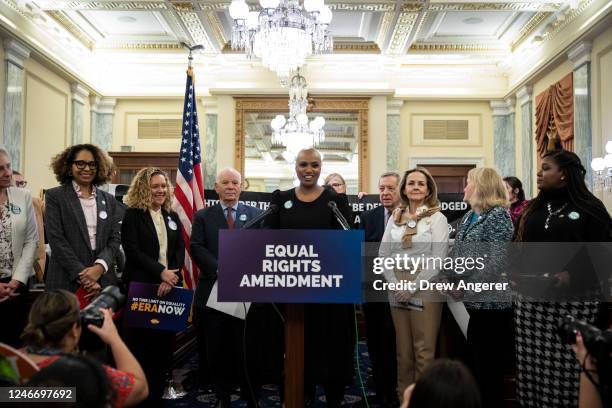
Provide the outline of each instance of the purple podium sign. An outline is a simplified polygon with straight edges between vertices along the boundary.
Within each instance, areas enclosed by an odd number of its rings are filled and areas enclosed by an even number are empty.
[[[267,302],[290,303],[361,303],[362,299],[361,285],[363,231],[319,230],[241,230],[221,230],[219,234],[218,294],[220,302]]]

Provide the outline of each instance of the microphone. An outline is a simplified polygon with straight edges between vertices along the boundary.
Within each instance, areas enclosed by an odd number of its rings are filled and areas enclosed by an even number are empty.
[[[271,204],[268,208],[268,209],[263,212],[243,225],[240,229],[249,229],[256,225],[260,222],[266,217],[271,214],[278,212],[278,206],[275,204]]]
[[[351,229],[349,224],[343,215],[338,208],[336,202],[332,201],[328,201],[328,207],[330,207],[336,218],[339,223],[343,229],[344,230],[349,230]]]

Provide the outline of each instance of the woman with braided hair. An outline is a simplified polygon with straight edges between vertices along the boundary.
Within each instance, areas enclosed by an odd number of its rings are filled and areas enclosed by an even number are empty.
[[[404,257],[428,257],[445,258],[448,249],[449,231],[446,217],[441,213],[437,193],[437,187],[431,174],[425,168],[415,168],[405,172],[400,185],[400,196],[402,203],[393,213],[387,224],[378,254],[383,257],[394,257],[398,255]],[[391,311],[396,337],[398,396],[401,401],[405,388],[416,381],[425,368],[434,360],[436,346],[441,317],[442,305],[439,300],[431,299],[429,294],[408,289],[389,291]],[[429,281],[439,273],[434,265],[432,268],[421,268],[417,271],[391,270],[387,269],[384,273],[387,283],[394,284],[409,280],[417,283],[416,288],[420,287],[420,281]]]
[[[518,399],[522,407],[577,407],[580,369],[576,363],[570,348],[562,343],[562,339],[554,332],[564,317],[570,315],[590,323],[596,321],[601,295],[604,291],[601,284],[607,278],[598,277],[586,253],[579,251],[565,266],[563,271],[544,275],[529,275],[520,279],[515,304],[515,325],[516,335]],[[538,195],[528,204],[519,220],[515,240],[521,242],[557,243],[558,248],[568,248],[566,243],[577,242],[612,242],[612,221],[602,202],[589,191],[584,180],[586,172],[577,155],[565,150],[548,151],[542,158],[541,167],[537,174]],[[534,292],[533,287],[541,287],[545,292]]]

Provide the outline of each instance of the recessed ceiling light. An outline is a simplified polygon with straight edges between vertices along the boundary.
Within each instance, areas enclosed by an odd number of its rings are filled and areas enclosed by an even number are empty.
[[[470,17],[463,20],[463,23],[468,24],[479,24],[483,22],[483,19],[479,17]]]
[[[137,21],[137,19],[131,16],[120,16],[122,17],[118,17],[118,21],[125,23],[132,23]]]

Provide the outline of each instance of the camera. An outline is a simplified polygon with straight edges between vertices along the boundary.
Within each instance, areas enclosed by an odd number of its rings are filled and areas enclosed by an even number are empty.
[[[576,336],[576,332],[580,330],[586,349],[595,359],[600,360],[609,358],[612,351],[612,330],[603,331],[592,325],[568,315],[564,319],[559,329],[559,333],[564,342],[571,345],[575,343]]]
[[[90,304],[80,311],[81,321],[81,325],[86,326],[92,324],[98,327],[102,326],[104,319],[104,315],[100,309],[106,309],[110,308],[114,313],[124,304],[126,299],[125,295],[121,293],[119,287],[115,286],[107,286],[102,291]]]
[[[559,333],[563,341],[567,344],[574,344],[576,340],[576,331],[580,331],[584,342],[585,347],[594,360],[597,367],[598,381],[594,381],[588,372],[587,374],[588,378],[597,387],[604,406],[611,406],[612,398],[612,329],[605,330],[601,330],[594,326],[568,315],[564,319],[559,328]]]

